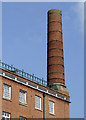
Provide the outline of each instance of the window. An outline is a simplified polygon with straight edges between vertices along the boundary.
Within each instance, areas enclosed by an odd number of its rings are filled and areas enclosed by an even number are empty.
[[[41,110],[41,97],[37,96],[35,96],[35,108]]]
[[[3,98],[11,99],[11,86],[10,86],[6,84],[4,84],[3,87]]]
[[[19,117],[19,120],[27,120],[27,119],[23,117]]]
[[[50,101],[49,102],[49,113],[54,114],[54,102]]]
[[[20,90],[20,98],[19,99],[20,103],[26,104],[26,92],[22,90]]]
[[[3,112],[2,115],[2,120],[10,120],[10,114],[6,112]]]

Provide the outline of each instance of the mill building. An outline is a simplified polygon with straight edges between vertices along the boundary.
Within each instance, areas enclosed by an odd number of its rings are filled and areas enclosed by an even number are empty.
[[[0,100],[1,101],[3,102],[0,102],[0,113],[1,119],[5,120],[12,118],[19,118],[19,120],[26,120],[29,118],[44,118],[42,119],[51,118],[68,118],[70,117],[69,108],[70,98],[68,90],[65,84],[65,80],[64,63],[64,56],[63,45],[62,26],[62,13],[60,10],[56,9],[52,9],[48,11],[47,16],[47,79],[46,81],[42,79],[30,74],[18,69],[13,66],[7,64],[1,61],[0,62],[0,97],[1,95]]]

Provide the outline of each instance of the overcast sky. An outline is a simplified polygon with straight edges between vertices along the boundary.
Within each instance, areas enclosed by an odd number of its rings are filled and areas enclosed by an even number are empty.
[[[20,69],[24,69],[24,71],[33,74],[33,73],[37,76],[46,80],[47,80],[47,11],[51,9],[60,9],[62,12],[63,33],[64,53],[65,74],[65,78],[66,84],[70,94],[71,99],[70,110],[70,117],[73,118],[83,118],[84,116],[84,40],[83,19],[83,3],[63,2],[50,3],[50,2],[41,3],[37,2],[29,3],[31,2],[25,3],[20,3],[3,3],[2,10],[2,58],[3,62],[4,62]]]

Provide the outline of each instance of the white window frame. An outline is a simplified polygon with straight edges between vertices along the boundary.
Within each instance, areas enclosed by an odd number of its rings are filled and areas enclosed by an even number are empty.
[[[10,100],[11,98],[11,86],[7,84],[4,83],[3,86],[3,98],[8,99]],[[8,92],[9,96],[6,96],[5,92],[7,92],[6,88],[4,87],[8,87],[9,91],[8,89],[9,94]]]
[[[20,116],[19,119],[20,120],[28,120],[24,117]]]
[[[50,114],[54,114],[55,110],[54,112],[54,104],[56,104],[52,101],[49,101],[49,112]]]
[[[10,113],[6,112],[3,111],[2,114],[2,118],[6,118],[4,119],[8,120],[6,119],[10,120]]]
[[[26,101],[26,91],[25,91],[21,89],[20,88],[19,95],[19,102],[23,104],[27,104]],[[24,96],[24,102],[21,100],[20,95],[21,94],[25,95]],[[23,99],[23,98],[22,97],[22,99]]]
[[[39,96],[35,95],[35,109],[41,110],[41,97],[39,97]],[[38,102],[40,102],[38,103]],[[39,105],[38,104],[39,104]],[[38,106],[37,106],[38,105]],[[39,107],[38,107],[39,106]]]

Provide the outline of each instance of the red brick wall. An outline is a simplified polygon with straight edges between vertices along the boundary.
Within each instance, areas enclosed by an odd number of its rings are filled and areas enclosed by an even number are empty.
[[[1,120],[2,116],[2,77],[0,77],[0,120]]]
[[[46,109],[45,107],[46,111],[45,114],[46,112],[46,118],[49,118],[47,117],[52,118],[69,118],[69,112],[67,112],[69,110],[66,109],[70,109],[68,108],[70,107],[66,105],[65,107],[66,102],[52,97],[53,96],[46,96]],[[49,100],[53,101],[55,104],[54,108],[55,106],[55,115],[51,115],[49,112]],[[65,108],[67,111],[65,112]],[[67,104],[69,105],[69,103]]]
[[[2,106],[3,104],[2,111],[3,111],[11,113],[11,118],[19,118],[17,117],[22,116],[28,118],[43,118],[43,93],[36,90],[32,89],[28,87],[17,83],[12,81],[5,78],[3,78],[3,83],[10,85],[11,85],[12,90],[11,95],[12,101],[7,100],[3,99],[2,100]],[[67,117],[65,118],[69,117],[69,103],[61,100],[52,96],[46,94],[45,99],[45,117],[48,118],[62,118]],[[19,102],[19,90],[21,89],[25,91],[26,91],[27,100],[27,104],[26,106],[24,105],[20,105]],[[36,95],[40,96],[42,101],[41,101],[42,103],[41,110],[36,110],[35,107],[35,95]],[[55,102],[55,115],[51,115],[49,112],[49,100],[53,100],[51,101]]]

